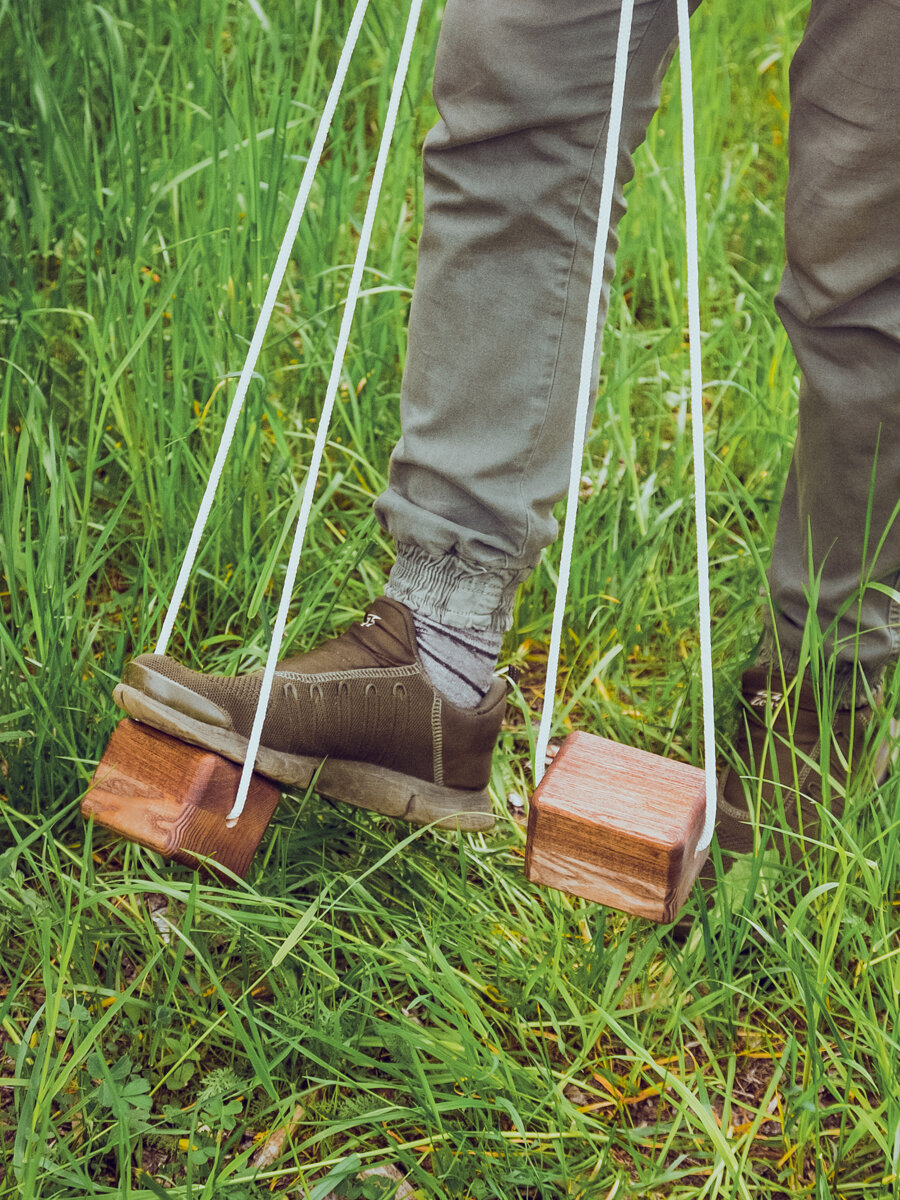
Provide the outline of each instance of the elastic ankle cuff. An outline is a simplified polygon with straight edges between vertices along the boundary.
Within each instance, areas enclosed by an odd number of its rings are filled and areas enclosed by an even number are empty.
[[[447,626],[502,633],[511,626],[514,599],[518,586],[531,572],[527,569],[477,567],[452,554],[435,558],[414,545],[397,545],[397,556],[384,592],[387,597],[402,603],[415,612]]]
[[[883,669],[873,672],[864,670],[860,664],[843,664],[839,662],[834,667],[833,693],[837,711],[846,711],[868,707],[872,698],[877,700],[880,694]],[[755,665],[776,672],[782,672],[787,679],[795,677],[798,673],[800,662],[800,652],[778,643],[775,635],[770,628],[766,627]],[[808,665],[805,674],[810,677]]]

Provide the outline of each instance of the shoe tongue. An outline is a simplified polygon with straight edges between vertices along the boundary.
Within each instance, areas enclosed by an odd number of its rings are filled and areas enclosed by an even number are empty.
[[[362,621],[344,635],[356,648],[354,655],[362,651],[372,656],[372,665],[407,665],[416,662],[415,639],[415,629],[411,613],[403,604],[386,598],[378,598],[370,604]]]
[[[402,604],[385,598],[378,598],[370,604],[362,621],[337,638],[326,642],[311,652],[284,660],[279,666],[279,671],[293,671],[311,673],[414,664],[416,660],[414,627],[411,614]]]

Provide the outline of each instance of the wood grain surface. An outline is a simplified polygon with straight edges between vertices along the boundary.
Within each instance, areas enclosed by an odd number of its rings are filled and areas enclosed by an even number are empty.
[[[533,881],[660,922],[672,921],[686,899],[707,853],[695,853],[705,818],[705,776],[701,769],[578,731],[566,739],[535,792],[530,804],[526,851],[526,876]]]
[[[230,830],[224,821],[235,799],[241,771],[240,766],[210,751],[194,747],[148,726],[127,718],[118,723],[81,805],[82,815],[121,835],[193,868],[201,866],[198,854],[212,859],[243,878],[280,798],[280,789],[270,781],[254,773],[243,814]]]

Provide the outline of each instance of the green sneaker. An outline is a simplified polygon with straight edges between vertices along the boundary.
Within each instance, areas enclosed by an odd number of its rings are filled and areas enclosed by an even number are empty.
[[[458,708],[433,687],[419,659],[412,615],[403,604],[384,598],[373,601],[361,623],[311,652],[286,659],[276,669],[256,764],[258,773],[295,788],[305,788],[315,779],[316,791],[335,799],[417,823],[473,830],[487,830],[494,822],[487,788],[493,750],[505,712],[507,684],[499,677],[476,709]],[[259,694],[263,672],[234,677],[197,673],[164,656],[146,653],[130,663],[114,693],[115,702],[132,717],[183,740],[243,763]]]

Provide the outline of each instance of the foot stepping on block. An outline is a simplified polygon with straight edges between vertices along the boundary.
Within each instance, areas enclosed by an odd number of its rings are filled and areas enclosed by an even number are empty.
[[[206,856],[244,878],[256,849],[280,799],[280,788],[258,774],[253,774],[245,810],[231,829],[224,823],[236,795],[242,767],[213,752],[198,748],[128,718],[120,721],[97,768],[81,807],[82,814],[124,837],[141,844],[187,866],[200,867],[199,855]]]
[[[705,775],[699,768],[579,731],[568,736],[533,794],[529,811],[525,865],[527,879],[658,922],[672,922],[686,899],[708,853],[695,853],[705,821]]]

